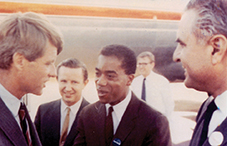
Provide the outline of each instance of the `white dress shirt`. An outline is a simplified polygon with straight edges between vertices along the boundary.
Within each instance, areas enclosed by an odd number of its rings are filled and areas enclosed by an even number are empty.
[[[16,97],[13,95],[0,84],[0,97],[11,112],[17,122],[20,128],[20,121],[18,113],[20,106],[21,101],[22,103],[22,97],[20,101],[17,97]]]
[[[67,107],[71,108],[69,109],[71,110],[69,115],[70,115],[69,121],[68,134],[72,126],[78,111],[82,102],[82,98],[81,96],[80,100],[73,105],[71,106],[67,106],[61,98],[61,121],[60,134],[64,123],[65,118],[67,114]]]
[[[174,101],[171,94],[170,85],[169,81],[164,77],[152,71],[151,72],[146,78],[145,84],[146,88],[146,101],[148,104],[149,105],[163,114],[169,118],[171,115],[174,109]],[[144,77],[141,75],[134,79],[131,85],[131,88],[132,90],[138,98],[141,98],[142,86]]]
[[[131,91],[130,89],[125,99],[119,103],[113,106],[112,105],[113,109],[112,116],[113,122],[114,132],[113,130],[114,134],[115,134],[121,120],[123,115],[124,114],[127,107],[131,99]],[[106,113],[107,113],[106,117],[108,114],[108,110],[111,105],[109,104],[105,104],[106,108]]]
[[[227,116],[227,91],[224,92],[220,95],[217,96],[214,101],[216,105],[218,108],[219,109],[215,110],[211,118],[209,125],[208,136],[210,136],[210,135],[218,126],[219,125],[224,121]],[[211,102],[213,99],[212,95],[207,101],[207,102]],[[205,108],[207,108],[206,106]]]

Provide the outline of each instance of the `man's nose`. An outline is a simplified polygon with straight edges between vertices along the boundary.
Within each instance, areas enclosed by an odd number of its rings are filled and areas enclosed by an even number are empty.
[[[56,75],[56,69],[54,63],[50,68],[49,77],[56,77],[57,73]]]
[[[176,48],[173,54],[173,61],[178,62],[182,61],[181,60],[180,58],[181,52],[179,48],[180,47],[176,47]]]
[[[99,76],[101,77],[96,77],[96,84],[101,86],[105,86],[107,83],[107,81],[104,75]]]
[[[66,83],[65,88],[66,91],[70,91],[72,88],[71,84],[70,83]]]

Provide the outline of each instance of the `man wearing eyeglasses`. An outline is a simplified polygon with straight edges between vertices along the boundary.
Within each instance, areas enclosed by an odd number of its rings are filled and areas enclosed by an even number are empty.
[[[133,81],[131,86],[133,91],[136,95],[138,97],[145,101],[152,107],[162,113],[163,113],[169,120],[174,108],[174,102],[172,98],[170,89],[169,82],[166,78],[152,71],[155,65],[155,58],[154,56],[151,52],[147,51],[139,54],[137,58],[137,70],[139,74]]]

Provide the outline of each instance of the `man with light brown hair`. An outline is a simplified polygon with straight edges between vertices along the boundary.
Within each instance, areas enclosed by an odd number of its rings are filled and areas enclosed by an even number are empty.
[[[41,141],[43,146],[72,146],[74,140],[78,133],[77,126],[78,116],[83,108],[89,104],[86,99],[82,96],[82,92],[88,82],[88,74],[87,69],[84,63],[74,58],[70,58],[62,61],[57,67],[57,79],[59,87],[59,91],[62,98],[57,100],[46,103],[39,106],[36,116],[35,121],[35,125]]]
[[[155,65],[155,57],[151,52],[147,51],[143,52],[141,52],[137,57],[137,70],[139,74],[133,81],[131,85],[132,89],[132,90],[136,95],[138,97],[142,99],[148,103],[151,107],[157,110],[163,114],[170,120],[174,109],[174,103],[173,99],[171,95],[170,84],[168,80],[163,76],[154,72],[153,70]]]
[[[31,12],[19,13],[11,14],[2,21],[0,25],[0,112],[0,146],[41,146],[41,144],[37,133],[28,113],[27,109],[22,100],[23,96],[28,93],[32,93],[37,95],[41,95],[46,82],[52,77],[56,77],[55,68],[55,61],[58,54],[62,51],[63,43],[61,35],[57,29],[48,21],[44,15]]]

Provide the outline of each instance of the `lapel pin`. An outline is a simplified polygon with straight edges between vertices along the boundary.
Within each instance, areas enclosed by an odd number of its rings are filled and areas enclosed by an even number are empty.
[[[113,145],[114,146],[120,146],[121,144],[121,140],[119,138],[115,138],[112,143]]]
[[[212,133],[209,137],[209,142],[211,146],[216,146],[221,145],[224,139],[224,137],[222,133],[218,131],[216,131]]]

